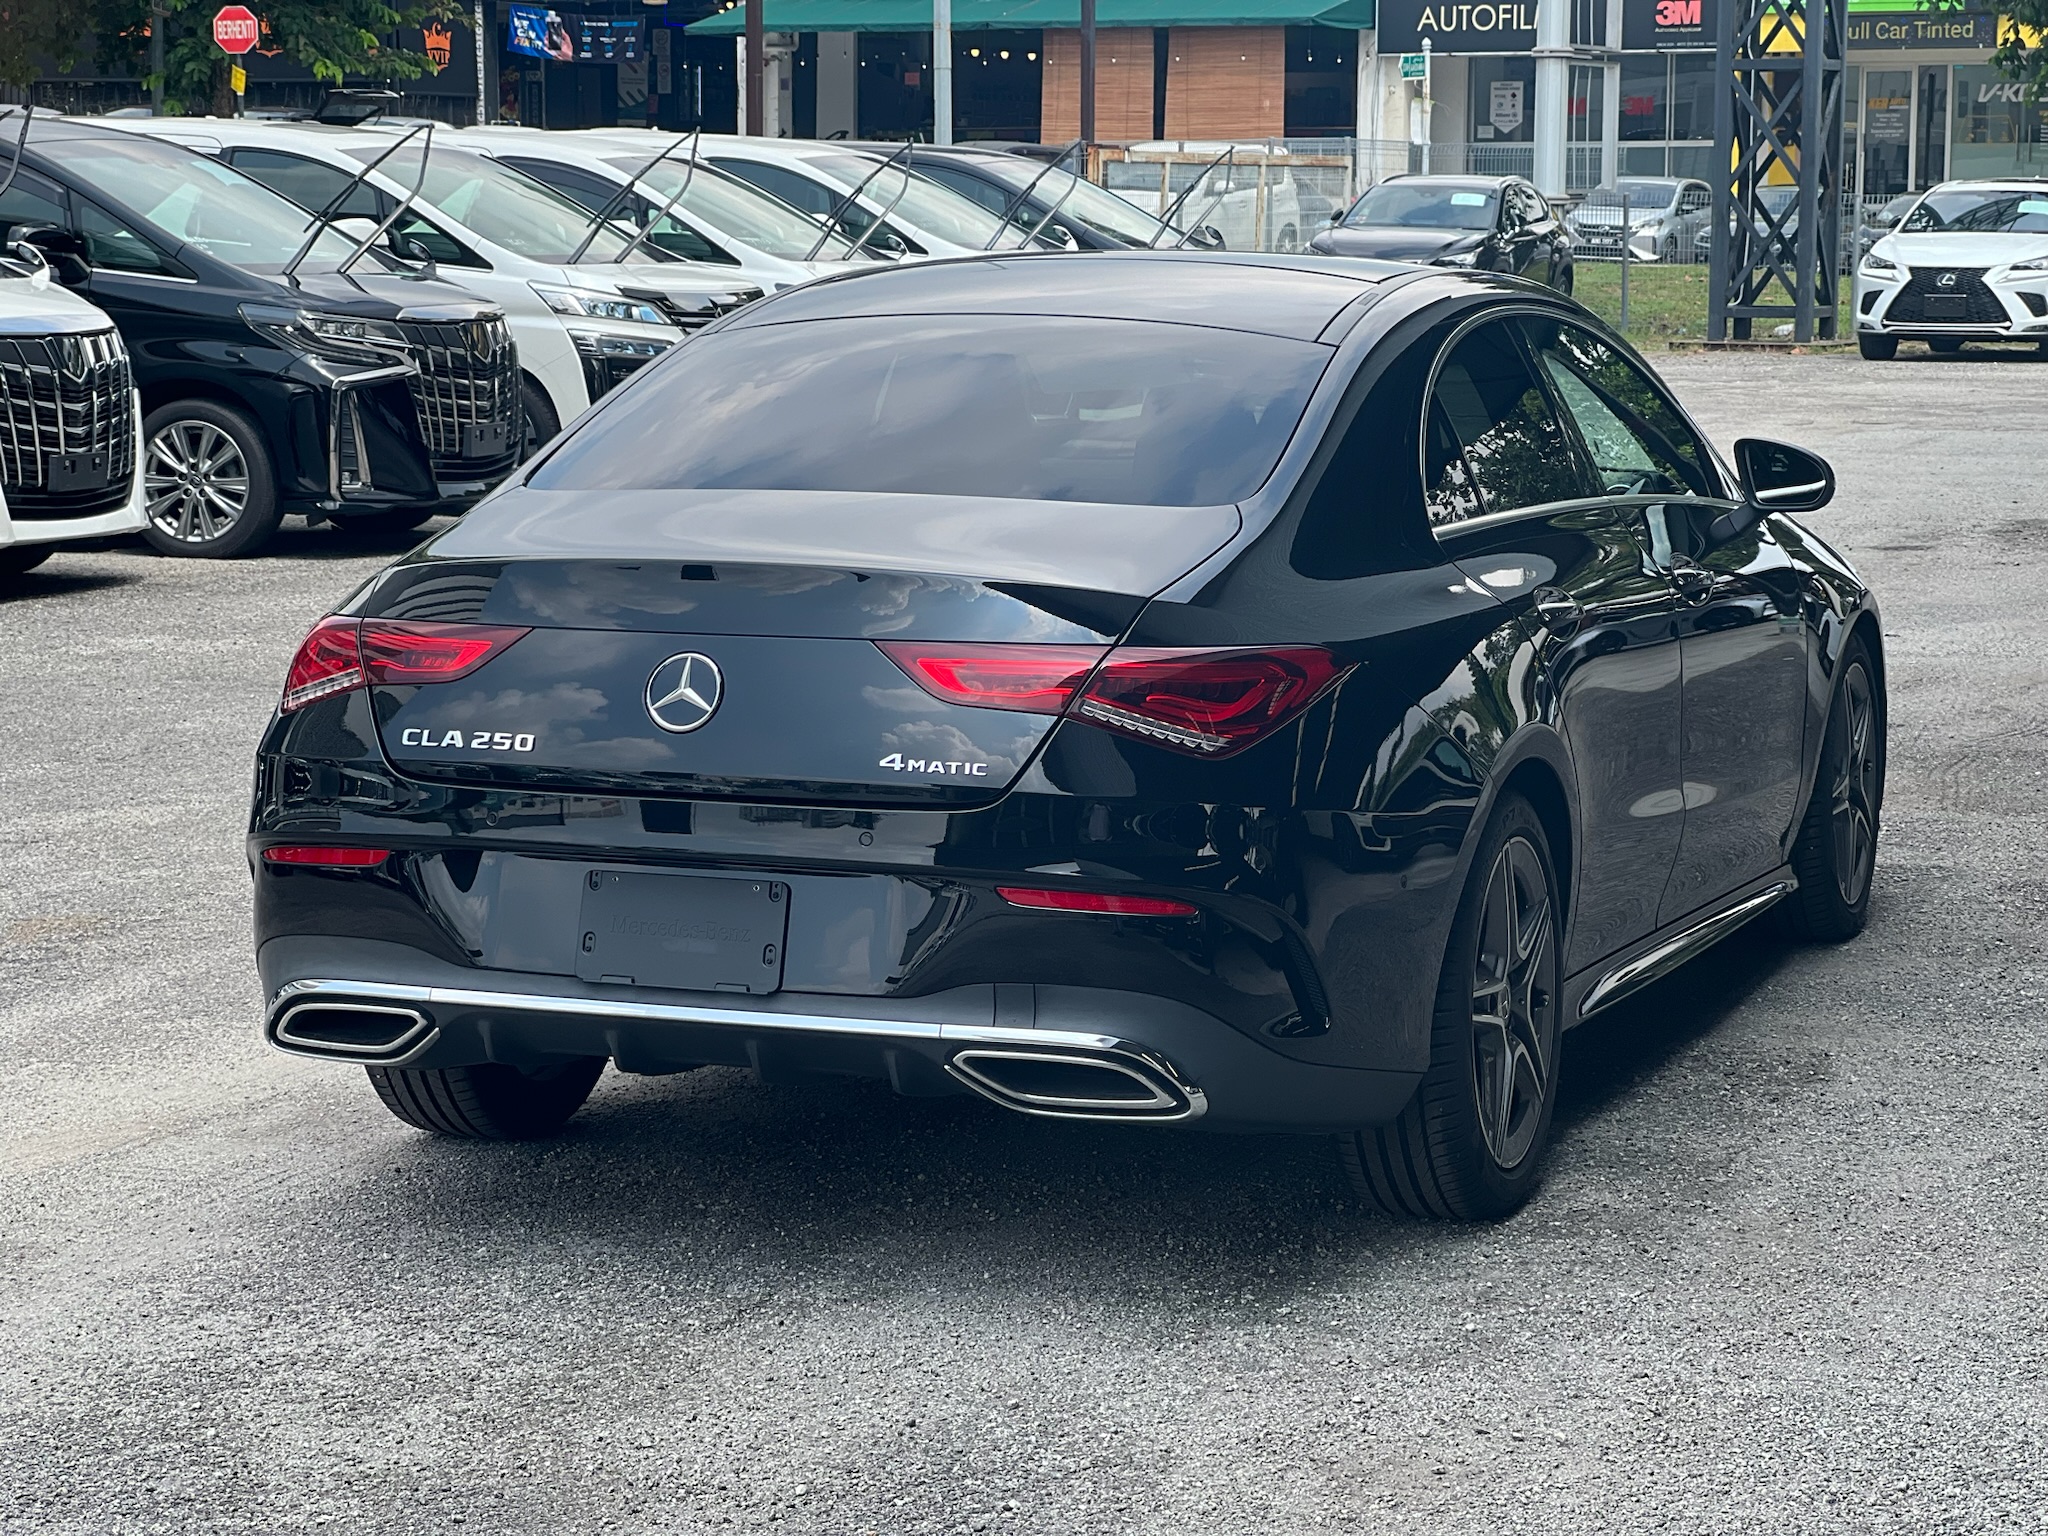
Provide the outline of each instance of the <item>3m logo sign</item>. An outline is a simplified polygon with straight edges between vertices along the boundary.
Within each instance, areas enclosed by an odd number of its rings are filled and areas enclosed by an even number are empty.
[[[1702,26],[1702,0],[1658,0],[1655,11],[1655,25],[1660,28],[1698,28]]]

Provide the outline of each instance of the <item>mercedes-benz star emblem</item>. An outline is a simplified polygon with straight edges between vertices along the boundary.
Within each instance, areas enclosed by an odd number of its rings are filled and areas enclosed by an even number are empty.
[[[661,662],[652,672],[646,685],[645,700],[649,715],[662,730],[679,734],[694,731],[709,722],[722,698],[722,674],[713,659],[700,653],[689,652],[676,654]]]

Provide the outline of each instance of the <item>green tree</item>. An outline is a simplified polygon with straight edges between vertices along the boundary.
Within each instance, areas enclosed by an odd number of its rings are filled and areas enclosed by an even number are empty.
[[[260,47],[275,50],[309,69],[317,79],[339,84],[347,74],[397,82],[432,73],[433,65],[424,53],[394,48],[385,40],[398,29],[419,27],[425,20],[457,13],[453,0],[267,0],[252,6],[267,27]],[[166,20],[164,78],[167,111],[231,111],[228,71],[233,61],[214,44],[210,26],[222,0],[161,0]],[[72,13],[86,12],[81,24],[97,32],[101,62],[125,64],[136,77],[147,80],[150,0],[99,0],[89,7],[71,6]],[[32,6],[63,10],[62,0],[26,0]],[[23,0],[0,0],[0,4],[19,5]]]
[[[1993,56],[1993,64],[2007,79],[2032,84],[2039,91],[2048,87],[2048,0],[2000,0],[1995,11],[2013,24],[2000,23],[2001,34],[1999,45]]]
[[[73,0],[0,0],[0,83],[18,87],[30,84],[51,59],[62,69],[75,64],[89,39],[90,22],[81,15],[83,8]]]

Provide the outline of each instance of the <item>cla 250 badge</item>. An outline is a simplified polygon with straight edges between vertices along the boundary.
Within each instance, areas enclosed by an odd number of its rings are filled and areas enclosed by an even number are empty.
[[[416,727],[403,729],[400,737],[401,745],[437,749],[454,749],[532,752],[535,747],[535,734],[482,731],[440,730]]]

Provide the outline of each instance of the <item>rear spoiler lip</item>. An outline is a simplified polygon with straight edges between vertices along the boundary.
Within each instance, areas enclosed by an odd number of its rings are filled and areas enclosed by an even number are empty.
[[[1056,586],[1147,598],[1171,586],[1237,538],[1245,525],[1237,506],[1173,507],[839,491],[705,490],[546,491],[516,486],[493,498],[419,552],[433,560],[637,560],[801,565]]]

